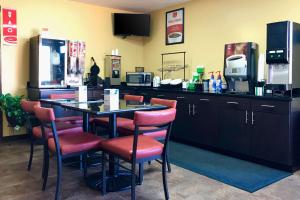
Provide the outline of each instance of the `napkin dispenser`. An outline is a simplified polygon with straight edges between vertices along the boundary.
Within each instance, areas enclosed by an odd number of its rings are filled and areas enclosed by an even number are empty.
[[[109,108],[109,110],[114,110],[119,109],[119,89],[104,89],[104,107]]]
[[[79,86],[77,90],[75,92],[75,100],[77,100],[79,102],[87,102],[87,86]]]

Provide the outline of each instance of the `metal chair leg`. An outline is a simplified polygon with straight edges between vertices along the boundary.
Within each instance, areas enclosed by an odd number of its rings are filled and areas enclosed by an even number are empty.
[[[169,159],[168,154],[166,154],[166,161],[169,174],[170,172],[171,174],[171,167]]]
[[[131,180],[131,200],[135,200],[136,199],[135,197],[135,193],[136,179],[136,175],[135,173],[136,169],[135,171],[136,167],[136,163],[133,163],[131,167],[131,174],[132,172],[131,177],[132,175]]]
[[[43,175],[43,183],[42,190],[44,191],[46,188],[48,176],[49,168],[49,154],[48,150],[44,152],[44,160]]]
[[[144,163],[139,163],[139,185],[142,185],[143,181],[144,171]]]
[[[42,172],[42,176],[43,180],[45,176],[45,171],[47,167],[47,162],[46,164],[47,160],[46,160],[47,158],[47,154],[49,158],[48,146],[46,145],[48,145],[47,142],[44,141],[43,148],[43,157]]]
[[[83,170],[84,178],[88,177],[87,176],[87,153],[84,153],[83,156]]]
[[[62,166],[62,160],[61,155],[57,155],[57,178],[56,187],[55,200],[59,200],[60,199],[61,187],[61,182]]]
[[[166,154],[164,154],[162,160],[163,160],[162,167],[162,173],[163,183],[165,198],[167,200],[169,199],[168,187],[167,183],[166,170]]]
[[[106,161],[105,155],[106,156],[105,152],[102,152],[102,195],[105,195],[106,193],[106,173],[105,169]]]
[[[30,154],[28,164],[27,170],[30,171],[31,169],[32,161],[33,157],[34,145],[34,140],[35,139],[31,138],[30,150]]]

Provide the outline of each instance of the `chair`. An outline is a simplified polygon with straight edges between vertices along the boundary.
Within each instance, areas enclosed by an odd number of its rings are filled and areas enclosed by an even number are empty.
[[[30,135],[30,154],[27,169],[29,172],[31,169],[32,162],[34,149],[35,139],[36,139],[33,134],[33,128],[34,126],[38,126],[38,124],[34,115],[34,106],[40,106],[40,102],[38,101],[32,101],[22,100],[21,102],[21,106],[23,110],[26,114],[26,126],[27,130]]]
[[[31,169],[32,162],[34,150],[34,145],[36,142],[36,140],[43,140],[41,129],[41,128],[34,113],[34,107],[40,107],[40,102],[38,101],[34,101],[22,100],[21,102],[21,106],[24,111],[25,111],[26,115],[26,123],[27,129],[30,135],[30,153],[28,165],[27,170],[30,171]],[[60,122],[60,123],[57,124],[58,134],[65,134],[69,132],[75,132],[83,129],[77,125],[73,125]],[[50,129],[46,127],[45,132],[47,135],[47,137],[52,137],[52,133]]]
[[[173,121],[174,121],[176,113],[176,109],[172,108],[166,110],[154,111],[139,111],[135,112],[133,122],[135,127],[134,131],[134,135],[130,136],[120,137],[106,140],[101,143],[102,151],[103,149],[102,164],[102,181],[103,185],[102,190],[103,196],[106,192],[106,175],[105,170],[106,154],[108,153],[118,157],[131,164],[131,200],[135,200],[136,172],[136,164],[140,164],[149,161],[157,159],[162,159],[162,173],[164,189],[165,199],[169,199],[168,186],[167,188],[166,166],[166,162],[168,143],[171,131]],[[151,132],[159,130],[165,130],[167,133],[163,144],[154,139],[150,137],[142,135],[139,133]],[[142,127],[155,127],[155,130],[149,130],[145,131]]]
[[[101,117],[99,118],[94,118],[93,121],[95,126],[98,126],[103,127],[107,129],[109,126],[109,117]],[[131,124],[133,124],[133,120],[128,118],[121,117],[117,117],[117,127],[122,127]],[[124,100],[129,101],[143,102],[144,98],[143,96],[131,95],[124,95]]]
[[[83,122],[82,116],[66,116],[68,117],[64,117],[56,118],[56,122],[63,122],[73,124],[82,124]],[[58,94],[53,93],[55,94],[50,94],[49,98],[52,99],[75,99],[76,97],[75,93],[56,93]]]
[[[46,153],[46,158],[45,173],[43,185],[43,190],[45,189],[47,182],[49,166],[49,151],[55,153],[57,158],[57,177],[55,198],[56,200],[60,199],[61,187],[62,160],[65,158],[81,155],[83,155],[85,159],[84,160],[84,176],[86,176],[87,171],[87,167],[86,163],[87,153],[99,150],[100,144],[103,139],[97,136],[90,133],[86,133],[81,130],[75,133],[77,134],[69,134],[59,135],[56,126],[55,120],[55,116],[52,108],[44,108],[35,106],[34,109],[36,117],[40,120],[41,124],[41,128],[43,136],[47,141],[46,145],[48,150]],[[53,133],[53,137],[49,137],[45,134],[46,124],[50,123],[51,131]]]
[[[172,108],[176,109],[177,103],[177,101],[176,100],[172,100],[156,98],[151,98],[150,102],[152,105],[157,104],[167,106],[168,108]],[[117,130],[119,134],[119,135],[124,136],[133,135],[135,130],[135,126],[132,122],[132,124],[127,124],[120,127],[119,126]],[[143,135],[151,137],[157,140],[162,142],[165,140],[166,134],[167,134],[165,130],[158,130],[156,131],[148,132],[144,132]],[[141,127],[141,129],[143,129],[145,131],[150,129],[155,130],[156,127]],[[171,166],[168,158],[167,156],[167,160],[168,172],[171,172]],[[142,175],[140,178],[140,184],[142,181]],[[143,170],[143,166],[140,166],[140,169]]]

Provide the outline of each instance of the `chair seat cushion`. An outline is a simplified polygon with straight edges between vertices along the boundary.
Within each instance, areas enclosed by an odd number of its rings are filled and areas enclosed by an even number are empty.
[[[82,127],[77,125],[65,123],[59,122],[61,123],[56,123],[56,127],[58,135],[71,134],[75,134],[79,132],[82,132]],[[39,126],[35,127],[34,126],[32,132],[34,137],[39,138],[43,137],[42,136],[42,134],[41,127]],[[48,138],[53,137],[53,136],[51,128],[49,128],[45,127],[45,134],[46,138]]]
[[[135,126],[134,124],[128,124],[118,128],[117,130],[120,136],[125,136],[132,135],[134,134]],[[151,132],[147,133],[143,133],[143,135],[148,136],[155,139],[162,139],[166,137],[167,130],[161,130],[159,131]],[[151,127],[142,127],[138,128],[142,131],[145,130],[153,130],[157,128],[158,127],[149,126]]]
[[[127,160],[131,160],[132,156],[133,138],[135,137],[131,136],[128,136],[124,137],[120,137],[106,140],[101,143],[102,150],[112,153],[121,157]],[[148,158],[154,156],[158,156],[162,154],[163,150],[163,144],[150,137],[140,135],[138,141],[136,158],[139,159]]]
[[[81,132],[82,133],[72,134],[66,134],[59,137],[60,150],[61,150],[62,155],[77,153],[78,153],[95,149],[99,149],[100,147],[100,143],[104,140],[100,137],[95,135],[94,134]],[[55,145],[54,138],[50,138],[48,141],[48,146],[51,151],[54,152],[56,151]]]
[[[94,118],[94,120],[93,120],[95,124],[95,125],[107,127],[109,126],[109,118],[107,117],[102,117],[98,118]],[[120,127],[133,124],[133,120],[131,119],[121,117],[117,117],[117,127]]]
[[[56,118],[56,120],[54,121],[59,122],[63,122],[73,124],[82,124],[83,122],[82,116],[68,116],[70,117],[66,117]]]

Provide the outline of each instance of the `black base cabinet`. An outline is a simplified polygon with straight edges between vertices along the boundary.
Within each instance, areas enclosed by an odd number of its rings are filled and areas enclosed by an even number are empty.
[[[253,117],[253,121],[251,129],[251,155],[258,158],[263,159],[285,165],[293,166],[292,157],[292,139],[291,135],[292,131],[290,125],[290,118],[289,114],[290,102],[270,102],[254,100],[252,106],[252,110],[251,114]]]
[[[281,98],[270,98],[241,95],[220,95],[199,93],[166,91],[162,91],[150,89],[144,89],[140,90],[132,90],[132,94],[137,94],[145,96],[148,102],[152,97],[177,100],[177,114],[171,135],[171,139],[189,144],[214,150],[258,162],[291,171],[299,168],[300,162],[300,98],[289,99]]]
[[[242,154],[249,155],[250,153],[250,133],[248,124],[250,123],[248,113],[250,109],[251,103],[249,99],[235,98],[220,98],[219,104],[215,104],[218,108],[218,125],[217,123],[219,135],[218,140],[218,146],[223,149],[234,152],[237,152]]]

